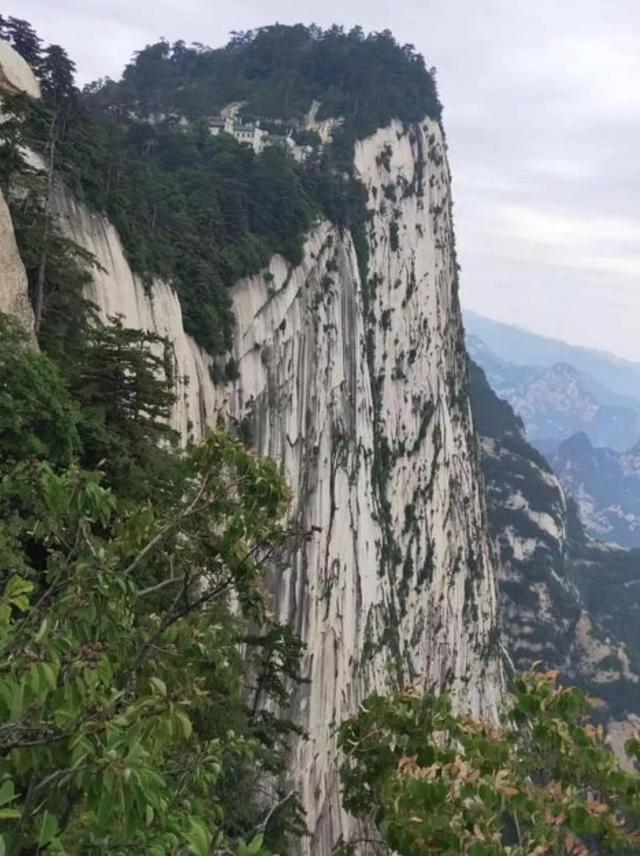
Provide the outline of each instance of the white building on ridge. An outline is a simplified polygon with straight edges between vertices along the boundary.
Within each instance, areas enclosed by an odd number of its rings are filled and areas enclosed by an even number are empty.
[[[259,122],[255,122],[243,123],[237,120],[236,116],[232,114],[231,115],[216,117],[209,122],[209,130],[212,135],[216,136],[223,132],[233,136],[238,142],[249,145],[258,153],[263,150],[265,138],[269,136],[268,133],[260,128]]]
[[[260,127],[259,121],[242,123],[238,119],[234,111],[211,119],[208,124],[210,133],[215,137],[224,132],[235,138],[239,143],[251,146],[256,153],[261,153],[266,147],[275,146],[280,146],[291,151],[292,155],[297,161],[302,162],[313,151],[313,147],[307,145],[301,146],[296,144],[290,133],[286,135],[272,134]]]

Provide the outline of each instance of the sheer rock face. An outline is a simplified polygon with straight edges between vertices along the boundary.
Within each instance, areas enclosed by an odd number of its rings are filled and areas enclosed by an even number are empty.
[[[169,285],[157,281],[147,287],[130,270],[114,227],[60,192],[56,210],[68,235],[95,255],[98,263],[88,295],[104,317],[120,314],[125,324],[167,336],[172,344],[178,399],[172,421],[185,440],[198,438],[219,418],[234,419],[251,433],[256,450],[275,457],[292,489],[294,524],[310,534],[273,585],[274,609],[282,620],[291,620],[307,646],[303,672],[310,681],[297,692],[291,712],[309,736],[293,747],[292,775],[304,798],[311,834],[307,852],[327,856],[339,834],[352,831],[340,811],[334,728],[369,692],[385,689],[392,674],[422,686],[452,689],[460,707],[493,718],[501,701],[502,680],[497,648],[494,566],[487,538],[476,445],[471,423],[451,221],[450,180],[441,130],[435,122],[405,126],[396,122],[356,145],[355,168],[367,189],[370,219],[356,249],[352,235],[320,222],[306,242],[303,262],[294,269],[276,255],[265,272],[238,282],[232,291],[237,324],[233,353],[239,378],[223,390],[210,380],[210,360],[184,332],[179,302]]]
[[[244,280],[233,290],[238,329],[234,353],[241,377],[233,393],[232,412],[247,418],[257,450],[277,458],[294,490],[294,515],[302,530],[314,532],[275,587],[279,617],[292,620],[307,645],[306,673],[311,683],[300,691],[293,713],[310,737],[296,747],[295,768],[313,832],[309,852],[323,855],[344,827],[339,809],[331,726],[350,713],[368,692],[386,686],[390,664],[419,684],[452,686],[462,706],[487,715],[495,714],[500,694],[499,670],[491,652],[496,606],[492,561],[484,531],[483,505],[468,404],[451,223],[449,176],[440,128],[432,121],[405,130],[398,122],[357,145],[355,167],[366,186],[372,218],[367,230],[368,265],[358,264],[352,238],[324,224],[307,244],[305,262],[293,272],[275,259],[267,276]]]
[[[34,314],[29,299],[27,277],[16,243],[13,226],[8,207],[2,193],[0,193],[0,312],[14,318],[28,335],[35,346],[34,323]]]

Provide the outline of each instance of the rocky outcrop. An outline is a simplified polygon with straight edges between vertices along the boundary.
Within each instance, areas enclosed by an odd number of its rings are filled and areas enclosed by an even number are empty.
[[[0,191],[0,313],[12,316],[21,325],[35,346],[34,323],[34,315],[29,299],[27,277],[16,243],[13,225],[5,198]],[[0,41],[0,121],[2,120],[1,111],[1,95],[24,92],[34,97],[40,97],[39,85],[28,64],[5,42]]]
[[[8,207],[0,191],[0,312],[13,317],[27,334],[35,346],[34,323],[34,315],[29,298],[26,272],[16,244],[13,226]]]
[[[11,94],[24,93],[34,98],[40,98],[40,86],[27,62],[6,42],[0,40],[0,93],[7,93]]]

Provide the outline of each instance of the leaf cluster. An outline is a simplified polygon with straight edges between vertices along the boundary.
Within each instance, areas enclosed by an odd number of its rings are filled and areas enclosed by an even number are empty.
[[[258,458],[218,431],[185,459],[185,476],[171,508],[123,505],[103,483],[101,475],[72,466],[57,473],[49,464],[32,460],[15,465],[0,482],[0,538],[3,548],[0,608],[0,816],[5,853],[20,853],[33,846],[61,853],[92,852],[209,853],[213,846],[235,853],[267,854],[266,829],[260,829],[261,801],[253,802],[253,830],[248,816],[241,830],[228,799],[228,776],[244,774],[246,800],[260,775],[274,777],[281,769],[277,760],[287,729],[262,740],[264,723],[247,702],[247,688],[254,680],[265,700],[287,696],[274,674],[283,668],[295,676],[300,650],[277,625],[271,625],[260,590],[265,561],[284,544],[287,534],[281,523],[289,496],[272,463]]]
[[[375,695],[365,700],[358,714],[341,726],[339,743],[345,758],[342,770],[345,809],[376,827],[383,842],[397,854],[471,854],[475,856],[546,856],[633,853],[640,847],[640,776],[621,770],[606,743],[603,728],[590,722],[591,701],[577,688],[560,686],[555,673],[533,673],[516,678],[510,707],[500,727],[493,727],[453,713],[450,700],[407,689],[387,697]],[[640,740],[631,740],[627,748],[638,759],[640,755]]]

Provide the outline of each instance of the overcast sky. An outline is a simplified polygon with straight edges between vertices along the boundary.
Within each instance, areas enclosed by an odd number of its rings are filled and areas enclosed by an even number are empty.
[[[117,77],[133,52],[162,36],[218,46],[225,43],[228,33],[274,22],[361,25],[367,30],[391,29],[400,41],[413,43],[437,69],[454,182],[455,215],[465,305],[485,315],[570,341],[640,360],[640,0],[382,0],[179,0],[8,0],[6,13],[29,19],[46,41],[62,43],[75,60],[82,82],[106,75]]]

